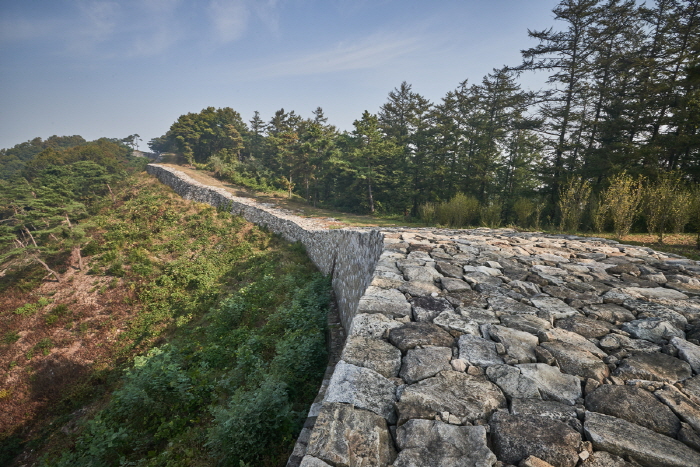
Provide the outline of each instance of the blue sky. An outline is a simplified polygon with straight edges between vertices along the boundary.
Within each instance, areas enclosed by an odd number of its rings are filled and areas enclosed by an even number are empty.
[[[414,90],[435,103],[465,79],[476,83],[495,67],[518,64],[521,50],[537,43],[527,37],[527,29],[541,29],[556,26],[551,9],[559,2],[552,0],[196,0],[131,0],[109,1],[79,0],[0,0],[0,149],[40,136],[79,134],[89,140],[103,136],[121,138],[137,132],[143,138],[142,150],[149,139],[162,135],[181,114],[199,111],[207,106],[235,108],[247,122],[257,109],[267,121],[280,107],[310,118],[315,107],[322,106],[330,123],[349,131],[365,109],[375,114],[391,90],[407,80]],[[542,78],[524,77],[523,84],[532,87]]]

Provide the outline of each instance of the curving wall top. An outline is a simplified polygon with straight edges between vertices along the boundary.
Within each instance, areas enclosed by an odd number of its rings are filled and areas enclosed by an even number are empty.
[[[383,235],[378,230],[364,229],[328,229],[320,222],[293,215],[283,210],[260,203],[250,198],[236,197],[224,189],[208,186],[198,182],[182,172],[172,168],[156,164],[148,164],[147,171],[184,198],[212,205],[216,207],[224,206],[233,213],[243,216],[248,221],[265,227],[291,242],[301,242],[306,249],[308,256],[324,275],[332,275],[332,282],[344,328],[348,330],[360,299],[369,284],[374,267],[383,249]]]

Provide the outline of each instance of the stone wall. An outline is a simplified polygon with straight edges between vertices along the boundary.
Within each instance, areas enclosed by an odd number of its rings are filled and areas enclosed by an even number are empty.
[[[310,256],[323,272],[331,274],[348,337],[338,362],[332,365],[288,466],[318,467],[359,466],[613,467],[700,466],[700,263],[680,257],[602,239],[496,230],[383,229],[382,233],[360,229],[323,230],[321,225],[200,185],[171,169],[153,166],[148,169],[184,196],[217,205],[234,200],[233,211],[305,245]]]
[[[308,256],[324,275],[332,275],[332,283],[339,309],[341,320],[345,329],[349,329],[360,299],[370,282],[372,272],[383,248],[383,236],[378,230],[362,229],[327,229],[320,223],[311,219],[305,219],[248,198],[236,197],[224,189],[203,185],[177,169],[151,163],[147,168],[147,172],[169,186],[183,198],[209,204],[216,207],[225,206],[227,210],[280,235],[290,242],[301,242],[306,249]]]

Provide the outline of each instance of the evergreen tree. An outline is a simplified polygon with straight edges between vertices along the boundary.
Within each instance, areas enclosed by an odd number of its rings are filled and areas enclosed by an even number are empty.
[[[547,82],[553,87],[543,92],[541,98],[542,102],[539,111],[544,121],[543,134],[548,145],[550,166],[546,174],[552,201],[556,201],[562,185],[570,173],[578,171],[580,167],[580,150],[583,144],[582,131],[589,107],[587,106],[590,95],[587,79],[591,71],[591,63],[595,50],[592,34],[593,26],[596,25],[599,0],[564,0],[553,9],[556,19],[564,21],[567,27],[562,31],[555,31],[551,28],[539,31],[529,31],[529,36],[541,42],[536,46],[522,51],[523,63],[515,70],[522,71],[536,71],[541,70],[552,72]]]

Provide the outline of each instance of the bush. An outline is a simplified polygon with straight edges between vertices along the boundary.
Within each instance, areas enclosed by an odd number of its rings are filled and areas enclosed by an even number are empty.
[[[657,235],[658,243],[663,243],[663,237],[669,228],[673,228],[682,222],[684,226],[688,219],[690,206],[689,200],[686,196],[679,173],[671,172],[661,174],[655,183],[648,185],[644,192],[644,207],[648,232]]]
[[[692,192],[689,190],[681,189],[676,195],[671,212],[671,226],[674,233],[683,233],[685,226],[689,223],[692,213],[693,205],[694,201]]]
[[[432,224],[436,217],[436,212],[437,208],[435,203],[428,202],[421,204],[418,208],[418,212],[419,218],[428,224]]]
[[[583,180],[580,176],[574,176],[568,180],[566,184],[561,187],[559,194],[560,225],[559,227],[560,231],[566,231],[573,232],[578,230],[583,213],[586,209],[591,191],[591,185],[587,180]]]
[[[227,407],[213,409],[214,423],[209,432],[207,445],[220,460],[221,465],[238,467],[241,462],[258,464],[281,444],[292,440],[296,429],[304,416],[294,411],[288,397],[286,385],[269,377],[257,388],[249,390],[239,390],[232,398]]]
[[[513,209],[516,215],[517,225],[523,228],[528,227],[528,221],[535,211],[535,204],[528,199],[524,198],[520,198],[513,204]]]
[[[502,204],[499,202],[491,202],[481,208],[480,213],[481,221],[482,225],[491,228],[499,228],[501,224],[501,220]]]
[[[436,217],[439,223],[443,225],[447,225],[451,227],[461,227],[473,224],[479,212],[479,203],[475,197],[467,196],[462,193],[457,193],[450,201],[442,203],[437,207]]]
[[[615,233],[619,239],[628,234],[638,213],[641,202],[643,198],[643,178],[634,179],[625,172],[623,172],[611,178],[609,187],[603,194],[603,198],[600,209],[611,217]]]

